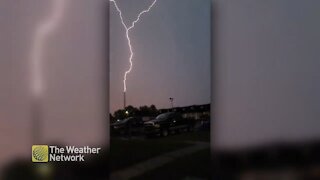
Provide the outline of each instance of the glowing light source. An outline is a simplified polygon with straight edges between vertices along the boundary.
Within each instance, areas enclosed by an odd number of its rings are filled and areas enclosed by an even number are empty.
[[[131,43],[131,40],[129,35],[129,31],[134,27],[137,22],[139,22],[141,16],[145,13],[149,12],[150,10],[155,4],[157,0],[154,0],[152,4],[146,9],[140,12],[137,17],[131,24],[130,26],[126,25],[126,23],[125,23],[122,15],[122,11],[119,8],[115,0],[109,0],[109,1],[114,3],[115,7],[119,14],[121,21],[122,24],[126,31],[126,37],[127,39],[130,52],[129,61],[130,65],[129,69],[125,72],[124,76],[123,81],[124,88],[123,91],[126,92],[126,82],[127,74],[129,74],[131,72],[133,64],[132,60],[134,55]]]

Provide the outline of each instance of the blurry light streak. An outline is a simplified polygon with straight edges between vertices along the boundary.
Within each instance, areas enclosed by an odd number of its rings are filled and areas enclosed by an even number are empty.
[[[32,87],[32,92],[33,96],[38,97],[42,95],[44,89],[43,80],[43,72],[42,74],[43,65],[44,59],[43,61],[44,48],[47,41],[48,36],[58,27],[63,16],[64,9],[66,4],[67,0],[52,0],[52,12],[48,15],[49,16],[42,21],[37,27],[35,33],[34,41],[33,42],[31,55],[31,59]]]

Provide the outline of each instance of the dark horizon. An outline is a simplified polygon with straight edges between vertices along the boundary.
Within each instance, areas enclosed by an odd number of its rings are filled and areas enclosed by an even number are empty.
[[[170,109],[181,108],[195,106],[211,105],[211,103],[204,103],[200,104],[196,104],[181,106],[176,106],[165,108],[159,108],[155,105],[154,104],[148,105],[133,106],[129,104],[130,105],[125,106],[127,107],[131,106],[135,108],[139,108],[145,106],[149,107],[153,105],[155,106],[157,110],[166,110]],[[115,112],[119,110],[123,110],[123,108],[121,108],[116,110],[112,112],[109,113],[113,115],[114,113]]]

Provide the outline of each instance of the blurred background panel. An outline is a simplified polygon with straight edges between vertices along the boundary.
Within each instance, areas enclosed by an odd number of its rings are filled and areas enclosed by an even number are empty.
[[[212,126],[212,137],[211,141],[213,150],[218,153],[214,154],[220,159],[219,153],[226,154],[230,153],[229,161],[225,159],[219,165],[233,163],[234,167],[248,167],[250,163],[255,167],[261,164],[277,167],[285,167],[279,162],[287,162],[289,167],[296,166],[303,161],[308,168],[312,161],[319,165],[318,153],[310,153],[317,149],[320,138],[320,97],[319,93],[320,87],[319,79],[320,57],[319,47],[320,43],[320,24],[318,20],[320,16],[320,2],[312,0],[305,1],[295,0],[285,0],[281,1],[273,0],[243,0],[239,1],[233,0],[213,0],[213,28],[214,86],[215,120]],[[261,172],[260,175],[279,180],[274,174]],[[319,168],[314,172],[319,174]],[[285,156],[289,154],[293,155],[291,157]]]
[[[13,159],[21,157],[30,159],[31,146],[33,143],[71,145],[81,146],[86,145],[103,146],[107,144],[108,131],[107,126],[108,115],[107,98],[108,90],[107,86],[108,74],[107,44],[108,4],[105,0],[96,0],[92,1],[82,0],[45,1],[37,0],[28,0],[24,1],[14,0],[1,0],[0,5],[0,24],[1,28],[0,43],[0,79],[1,83],[0,90],[0,167],[2,167]],[[60,17],[42,39],[41,50],[41,77],[43,89],[37,99],[38,108],[34,107],[35,98],[32,92],[34,67],[32,60],[35,43],[39,34],[39,28],[48,25],[51,18],[58,15]],[[38,141],[34,141],[32,135],[34,130],[38,130]],[[35,126],[33,121],[35,116],[39,118],[39,126]],[[60,3],[60,10],[55,12],[55,3]]]
[[[320,24],[317,20],[320,16],[320,1],[301,1],[297,0],[291,1],[262,0],[258,1],[247,0],[235,1],[231,0],[223,1],[215,0],[214,5],[215,25],[214,54],[215,60],[216,80],[215,84],[217,109],[216,114],[217,121],[214,125],[215,133],[214,143],[216,147],[227,148],[241,148],[278,141],[289,141],[294,142],[320,138],[320,110],[320,85],[319,81],[320,75],[320,54],[319,50],[320,40]]]

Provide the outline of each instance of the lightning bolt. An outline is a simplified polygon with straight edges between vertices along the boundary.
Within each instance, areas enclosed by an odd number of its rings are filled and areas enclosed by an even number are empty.
[[[31,62],[32,84],[32,91],[33,95],[37,97],[41,95],[43,91],[43,81],[42,77],[43,77],[41,68],[42,70],[43,59],[42,61],[43,55],[43,50],[46,40],[51,33],[59,26],[60,21],[63,16],[63,9],[65,8],[66,0],[52,0],[53,6],[52,13],[41,23],[37,27],[35,34],[35,37],[33,43],[31,55]]]
[[[123,81],[124,88],[123,91],[126,92],[126,83],[127,75],[131,72],[133,64],[132,60],[134,55],[133,50],[131,43],[131,40],[129,34],[130,30],[134,28],[136,23],[138,23],[140,19],[141,16],[146,13],[150,11],[153,6],[154,6],[157,1],[158,0],[154,0],[152,4],[146,9],[140,12],[137,17],[131,24],[130,26],[126,25],[126,24],[122,15],[122,12],[118,6],[115,0],[110,0],[108,1],[113,2],[115,7],[119,14],[121,21],[122,24],[126,31],[126,37],[127,39],[130,52],[129,61],[130,65],[129,69],[125,72],[124,76]]]

